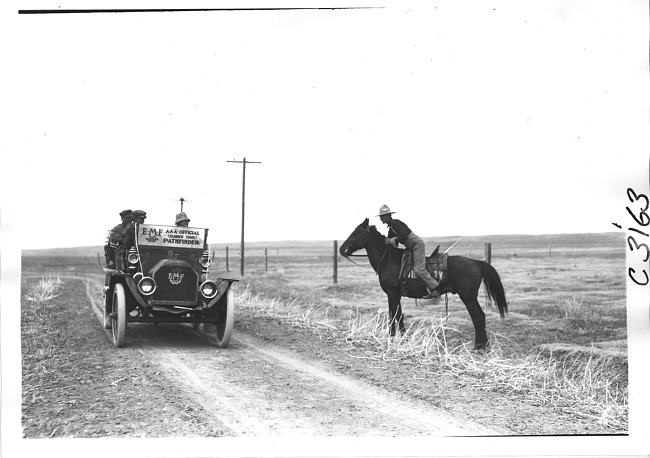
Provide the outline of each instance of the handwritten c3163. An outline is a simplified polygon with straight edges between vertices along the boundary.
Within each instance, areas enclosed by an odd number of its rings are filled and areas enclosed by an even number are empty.
[[[635,225],[628,227],[628,231],[647,238],[642,240],[646,240],[650,239],[650,234],[647,232],[650,225],[650,215],[648,212],[650,205],[650,200],[647,195],[637,193],[633,188],[627,188],[627,195],[630,205],[625,208],[634,221]],[[647,265],[650,255],[650,246],[646,243],[639,243],[637,235],[628,235],[627,240],[627,244],[631,253],[636,256],[642,257],[641,261]],[[633,282],[641,286],[646,286],[650,281],[647,268],[645,268],[638,273],[634,267],[628,267],[628,275]],[[622,226],[616,223],[611,223],[615,226],[622,230]]]

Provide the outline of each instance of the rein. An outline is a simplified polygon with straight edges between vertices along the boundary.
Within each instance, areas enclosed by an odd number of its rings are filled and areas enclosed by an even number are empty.
[[[378,267],[376,273],[376,275],[380,275],[379,274],[381,267],[382,262],[385,257],[387,252],[390,253],[392,258],[392,254],[388,246],[387,245],[379,261]]]
[[[353,257],[367,257],[367,255],[358,255],[350,254],[352,255],[344,256],[344,257],[350,262],[360,267],[367,267],[367,266],[359,264],[348,258]]]

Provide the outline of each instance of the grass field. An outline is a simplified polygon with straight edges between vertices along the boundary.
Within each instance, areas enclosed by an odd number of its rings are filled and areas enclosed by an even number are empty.
[[[485,241],[492,242],[492,263],[502,278],[509,305],[509,318],[501,324],[494,309],[486,309],[491,320],[487,328],[525,320],[531,329],[523,340],[505,332],[504,337],[513,339],[513,346],[527,352],[537,345],[562,342],[584,345],[600,342],[616,341],[617,348],[626,337],[625,248],[622,234],[590,234],[562,236],[503,236],[461,241],[450,253],[483,259]],[[268,244],[266,258],[262,247],[250,244],[246,256],[246,282],[256,293],[284,298],[302,297],[316,304],[349,312],[371,313],[387,307],[385,296],[379,287],[377,277],[364,258],[354,258],[360,267],[344,259],[338,259],[337,284],[333,280],[334,251],[332,242],[316,242],[302,246],[275,246]],[[405,313],[413,319],[444,317],[444,301],[437,302],[409,299],[404,299],[402,305]],[[449,296],[449,308],[452,316],[460,325],[471,324],[463,303],[455,296]],[[222,250],[217,252],[216,265],[222,275],[239,276],[239,259],[230,255],[230,272],[226,273]],[[437,240],[443,251],[456,240],[450,239]],[[429,250],[435,246],[429,241]]]
[[[503,321],[494,308],[486,307],[484,292],[478,297],[487,313],[487,328],[493,350],[485,356],[470,352],[473,342],[473,327],[465,307],[456,296],[449,296],[447,317],[444,297],[436,301],[404,299],[402,305],[409,330],[406,339],[397,342],[387,339],[386,322],[387,302],[374,272],[364,258],[355,258],[356,265],[338,258],[337,283],[334,279],[334,241],[255,243],[247,244],[245,276],[237,286],[237,305],[249,313],[288,317],[304,326],[348,342],[358,355],[385,361],[409,360],[421,368],[470,379],[479,388],[521,396],[531,403],[553,406],[582,418],[589,418],[612,432],[624,432],[627,427],[627,347],[624,237],[621,233],[575,235],[466,237],[450,253],[483,259],[485,242],[492,243],[492,264],[502,277],[510,312]],[[75,257],[62,256],[62,252],[24,252],[23,272],[101,272],[96,248],[71,250]],[[213,245],[215,255],[211,276],[239,277],[239,245],[231,244],[226,272],[225,245]],[[450,237],[436,240],[443,251],[456,240]],[[436,246],[427,239],[427,247],[430,252]]]

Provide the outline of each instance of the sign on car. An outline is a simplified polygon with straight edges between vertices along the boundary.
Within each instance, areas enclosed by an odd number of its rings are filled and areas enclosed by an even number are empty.
[[[155,246],[175,248],[203,248],[207,234],[207,229],[148,225],[139,225],[137,238],[138,237],[137,243],[141,246]]]

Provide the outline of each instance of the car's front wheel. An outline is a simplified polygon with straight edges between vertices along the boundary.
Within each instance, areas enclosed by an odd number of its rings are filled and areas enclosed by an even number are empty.
[[[111,313],[106,304],[108,297],[106,293],[104,295],[104,305],[103,303],[104,316],[103,323],[104,329],[108,330],[111,329],[112,324],[111,317]]]
[[[115,347],[119,348],[123,347],[125,343],[126,325],[126,301],[124,288],[122,284],[118,283],[114,287],[113,292],[112,311],[111,315],[112,323],[112,328],[113,342]]]
[[[232,288],[229,288],[226,294],[226,304],[222,305],[222,310],[220,310],[219,317],[216,323],[215,330],[216,338],[218,347],[224,348],[228,346],[231,338],[234,324],[234,294]]]

